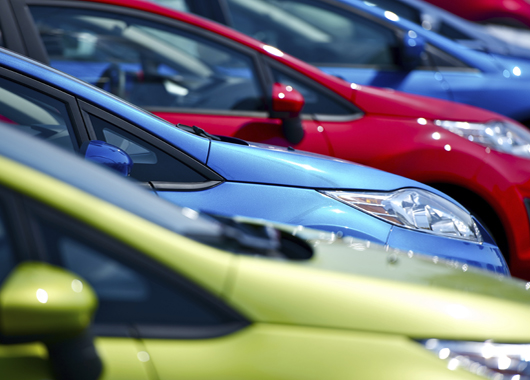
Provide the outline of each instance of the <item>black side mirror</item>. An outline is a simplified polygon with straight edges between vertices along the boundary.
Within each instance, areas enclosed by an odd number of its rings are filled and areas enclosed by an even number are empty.
[[[421,64],[422,60],[422,56],[425,50],[426,43],[423,37],[416,35],[418,34],[410,29],[404,36],[402,42],[402,58],[403,64],[405,69],[409,70],[413,70]]]
[[[99,140],[92,140],[82,144],[80,152],[87,160],[106,166],[118,172],[124,176],[129,176],[131,172],[133,164],[133,161],[127,153],[121,149],[115,146]]]
[[[302,141],[304,134],[300,114],[304,105],[305,101],[302,95],[295,89],[291,86],[280,83],[274,83],[272,91],[272,108],[271,117],[276,118],[280,118],[282,121],[282,130],[285,138],[292,144],[297,144]]]

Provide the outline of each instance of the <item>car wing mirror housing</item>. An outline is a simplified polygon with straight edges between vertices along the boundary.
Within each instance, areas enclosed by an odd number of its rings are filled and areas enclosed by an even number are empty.
[[[132,158],[123,150],[115,146],[99,140],[91,140],[93,141],[84,142],[81,147],[80,152],[85,158],[87,160],[103,165],[116,171],[124,176],[129,176],[131,172],[133,164]]]
[[[282,121],[282,131],[287,141],[292,144],[297,144],[303,140],[304,132],[300,115],[305,102],[303,96],[295,89],[291,86],[280,83],[274,83],[272,91],[272,107],[271,118],[280,118]]]
[[[47,346],[49,359],[54,376],[58,380],[69,379],[96,380],[102,372],[102,363],[97,353],[89,330],[98,302],[95,293],[87,283],[77,276],[60,268],[37,262],[26,262],[17,266],[8,276],[0,289],[0,343],[8,345],[41,341]]]
[[[426,43],[424,38],[420,36],[415,32],[410,30],[403,36],[402,47],[402,52],[403,62],[404,68],[408,70],[412,70],[416,68],[421,65],[424,52],[425,52]]]

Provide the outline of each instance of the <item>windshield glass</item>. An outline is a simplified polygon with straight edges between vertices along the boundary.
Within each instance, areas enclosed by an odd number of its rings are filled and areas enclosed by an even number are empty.
[[[397,42],[393,32],[377,24],[364,19],[352,13],[342,11],[319,2],[296,0],[257,0],[253,1],[237,0],[227,0],[233,27],[238,30],[301,59],[316,64],[371,64],[390,65],[394,64],[394,51],[397,47]]]

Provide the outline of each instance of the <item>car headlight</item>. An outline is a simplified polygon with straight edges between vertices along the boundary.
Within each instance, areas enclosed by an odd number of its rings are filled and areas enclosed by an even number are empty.
[[[440,196],[425,190],[417,189],[402,189],[392,192],[361,192],[339,191],[321,191],[325,195],[379,218],[396,225],[407,228],[443,236],[457,238],[477,242],[483,241],[479,230],[471,215],[464,209]]]
[[[530,158],[530,132],[525,128],[513,123],[506,121],[491,121],[487,123],[477,123],[453,121],[435,120],[434,124],[469,140],[498,151],[523,157]]]
[[[530,344],[501,344],[488,341],[482,342],[452,341],[433,339],[419,341],[429,350],[434,352],[441,359],[447,360],[447,365],[449,369],[463,368],[471,372],[493,380],[501,379],[510,380],[530,380]]]

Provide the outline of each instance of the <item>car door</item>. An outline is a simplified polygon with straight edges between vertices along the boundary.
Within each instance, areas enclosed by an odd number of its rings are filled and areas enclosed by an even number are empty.
[[[31,201],[13,191],[0,186],[0,284],[17,263],[27,260],[46,260],[49,254],[46,250],[46,240],[53,236],[40,235],[38,223],[32,226],[32,218],[28,218],[28,208],[41,207],[40,203]],[[141,380],[156,379],[149,375],[144,363],[138,359],[139,352],[142,352],[138,342],[119,332],[109,334],[101,334],[96,339],[96,348],[104,363],[104,373],[101,379],[134,379]],[[42,343],[20,344],[15,344],[6,337],[0,337],[0,371],[5,378],[34,379],[52,378],[47,358],[47,349]]]
[[[403,37],[407,31],[356,10],[353,6],[334,1],[296,0],[257,0],[253,1],[235,0],[226,0],[223,16],[217,16],[217,20],[226,24],[243,33],[276,47],[285,52],[318,67],[328,73],[358,84],[393,88],[401,91],[432,96],[444,99],[451,99],[449,88],[443,77],[428,60],[424,60],[421,65],[413,69],[407,69],[402,65],[401,46]],[[187,0],[191,11],[199,12],[206,17],[213,17],[203,11],[204,7],[198,6],[203,0]]]
[[[20,2],[14,2],[15,12],[20,25],[31,22],[32,29],[38,31],[38,37],[31,44],[32,33],[22,34],[27,42],[29,56],[40,58],[52,66],[111,92],[172,122],[199,126],[211,133],[235,136],[244,139],[252,138],[261,142],[286,146],[290,145],[283,136],[280,119],[269,117],[272,84],[266,82],[261,71],[261,58],[259,54],[211,33],[169,19],[125,9],[109,8],[102,4],[70,3],[49,3],[45,1],[29,1],[28,6],[32,17],[21,9]],[[307,118],[304,122],[305,138],[295,147],[325,154],[329,153],[329,148],[315,121]]]
[[[192,378],[199,379],[223,378],[227,373],[236,378],[240,370],[239,358],[246,346],[239,344],[227,345],[234,351],[227,351],[225,342],[239,342],[241,333],[255,344],[257,339],[251,329],[247,331],[249,322],[221,300],[167,267],[104,233],[36,202],[27,201],[26,205],[33,234],[40,244],[38,254],[47,261],[79,275],[90,284],[98,296],[99,304],[95,317],[93,330],[97,338],[96,345],[105,365],[104,379],[140,379]]]

